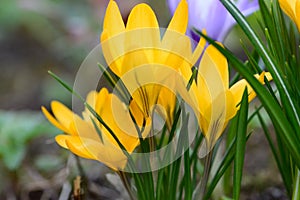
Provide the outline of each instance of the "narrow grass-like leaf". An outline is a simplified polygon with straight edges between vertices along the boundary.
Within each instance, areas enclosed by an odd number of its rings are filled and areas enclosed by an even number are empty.
[[[234,159],[234,152],[233,150],[235,145],[234,144],[235,141],[233,141],[227,150],[224,156],[224,158],[221,162],[218,169],[217,168],[217,172],[214,176],[206,191],[206,193],[204,197],[203,196],[203,200],[206,200],[210,198],[216,186],[223,175],[230,165]]]
[[[243,169],[245,152],[246,143],[247,127],[248,107],[248,92],[247,87],[244,92],[243,97],[241,103],[240,112],[238,122],[238,128],[237,137],[236,148],[234,164],[233,183],[233,198],[235,199],[239,199],[240,197],[241,182],[242,178]]]
[[[87,108],[98,121],[105,127],[117,143],[120,148],[121,148],[128,159],[128,164],[129,168],[133,170],[134,168],[134,164],[132,158],[127,151],[124,146],[120,141],[118,138],[110,128],[98,114],[89,104],[86,103],[84,104]],[[133,173],[133,175],[136,185],[138,191],[138,195],[140,199],[146,200],[145,192],[143,189],[144,184],[142,182],[141,177],[137,176],[139,175],[135,173]]]
[[[167,186],[162,185],[165,184],[164,177],[164,176],[166,172],[165,173],[165,168],[163,168],[159,170],[158,173],[156,185],[156,199],[161,200],[159,199],[163,199],[164,191],[165,187],[169,187]]]
[[[77,92],[72,89],[72,87],[71,87],[59,77],[55,74],[49,70],[48,73],[56,80],[65,88],[71,93],[75,95],[77,97],[83,102],[85,101]]]
[[[93,115],[93,116],[97,118],[97,119],[108,131],[117,143],[119,147],[123,150],[123,153],[127,156],[129,163],[129,167],[134,167],[134,165],[131,157],[123,145],[114,133],[110,128],[103,120],[98,114],[89,104],[85,103],[85,105],[88,109]],[[141,183],[136,183],[140,185],[138,186],[142,186],[141,182],[139,181]]]
[[[240,42],[242,47],[249,60],[249,62],[247,63],[250,69],[248,70],[252,69],[253,71],[253,73],[258,73],[259,75],[262,71],[263,70],[259,67],[258,62],[257,62],[255,57],[253,57],[247,48],[245,44],[241,41]]]
[[[282,163],[283,171],[284,174],[281,176],[285,178],[284,183],[286,183],[286,190],[288,195],[291,196],[292,192],[293,177],[292,172],[292,166],[291,166],[293,162],[292,163],[291,155],[287,148],[286,149],[285,144],[282,138],[282,136],[280,132],[278,131],[279,129],[276,123],[274,123],[272,118],[270,118],[274,127],[274,131],[276,135],[276,140],[279,154],[280,162]]]
[[[224,174],[223,179],[223,188],[225,195],[230,195],[232,192],[232,179],[231,181],[232,175],[232,165],[230,165]],[[236,134],[237,130],[237,122],[236,122],[238,117],[235,117],[231,122],[228,131],[226,141],[226,149],[230,147],[231,144],[235,139]]]
[[[272,139],[269,130],[268,132],[268,128],[263,119],[260,113],[258,111],[257,115],[262,128],[266,137],[272,152],[279,170],[281,174],[282,178],[286,188],[290,187],[288,182],[286,176],[290,176],[291,175],[286,173],[288,172],[284,170],[282,165],[285,163],[281,163],[281,159],[279,157],[280,154],[278,153],[274,143]]]
[[[103,142],[103,138],[102,133],[100,129],[93,118],[91,116],[90,118],[91,120],[95,129],[99,136],[102,143],[103,145],[104,143]]]
[[[274,119],[274,123],[277,123],[280,131],[282,132],[283,140],[293,157],[295,162],[299,168],[300,164],[300,152],[298,138],[295,138],[295,131],[290,124],[290,121],[282,110],[282,108],[278,105],[277,100],[273,99],[271,94],[264,87],[244,66],[242,62],[237,58],[228,50],[224,49],[225,48],[219,45],[219,44],[212,40],[204,34],[196,30],[194,30],[212,44],[224,55],[225,55],[239,73],[245,77],[248,82],[255,91],[269,115]],[[293,116],[288,116],[291,117]]]
[[[118,81],[118,79],[115,75],[114,77],[113,74],[109,73],[107,67],[103,66],[102,64],[98,63],[98,65],[97,63],[98,67],[103,74],[104,74],[105,78],[110,84],[113,88],[114,88]]]
[[[159,142],[157,146],[157,149],[160,149],[165,141],[166,134],[167,132],[167,124],[165,123],[162,129],[160,139],[159,137]]]
[[[98,113],[87,103],[85,103],[86,108],[90,111],[95,118],[105,127],[114,139],[118,144],[121,149],[126,152],[127,152],[125,147],[124,146],[120,141],[113,131],[111,129],[104,121]]]
[[[213,176],[211,181],[207,189],[207,191],[203,199],[206,200],[210,198],[216,186],[221,178],[228,169],[234,159],[235,152],[236,150],[235,145],[236,147],[236,137],[234,137],[231,142],[228,146],[223,158],[220,162],[219,166],[216,171],[215,175]],[[238,128],[237,130],[239,120],[238,122],[240,112],[238,112],[238,114],[231,120],[230,129],[229,128],[230,133],[228,134],[237,135]],[[247,124],[253,119],[256,114],[262,107],[259,107],[249,118],[247,122]],[[249,133],[246,138],[247,141],[250,137],[252,133]]]
[[[177,127],[177,125],[181,112],[181,108],[182,108],[184,104],[183,105],[183,101],[182,99],[178,100],[182,103],[179,103],[180,106],[176,109],[173,123],[171,129],[169,138],[168,143],[172,140]],[[191,76],[186,87],[187,90],[189,90],[193,82],[194,81],[197,74],[197,72],[196,68],[193,68],[193,71]]]
[[[101,71],[104,75],[104,76],[108,82],[109,82],[113,89],[123,101],[123,102],[127,103],[130,102],[131,98],[131,97],[125,85],[124,84],[117,75],[116,75],[111,71],[104,66],[99,63],[98,62],[98,66]]]
[[[294,178],[294,184],[293,193],[292,200],[299,200],[300,198],[300,170],[298,169],[296,169],[296,174]]]
[[[200,162],[198,156],[198,154],[199,148],[204,138],[203,133],[202,135],[200,131],[198,126],[195,138],[196,143],[192,149],[192,153],[190,157],[190,161],[192,166],[193,166],[192,175],[193,178],[192,183],[193,189],[196,186],[197,182],[197,175],[203,173],[203,167],[201,171],[201,169],[199,169]]]
[[[282,47],[282,40],[279,36],[278,32],[280,29],[274,18],[275,11],[272,5],[271,4],[271,8],[269,9],[266,4],[265,1],[259,0],[260,10],[261,10],[262,18],[264,21],[265,28],[263,28],[266,32],[271,33],[271,36],[267,37],[269,46],[272,50],[273,55],[282,60],[284,56],[284,49],[280,47]],[[272,4],[274,4],[273,1]]]
[[[274,59],[266,48],[261,41],[253,29],[246,20],[246,19],[243,15],[237,8],[231,0],[220,0],[221,2],[231,14],[240,26],[260,55],[266,66],[272,75],[274,80],[275,81],[277,86],[283,102],[286,104],[286,108],[288,112],[289,112],[291,116],[290,117],[292,121],[297,123],[298,127],[296,125],[296,131],[297,129],[300,133],[300,122],[299,115],[296,108],[295,109],[294,103],[287,88],[286,80],[282,77],[281,73],[279,72],[277,68],[277,64]]]
[[[167,198],[171,200],[175,200],[176,198],[178,181],[179,177],[180,167],[181,161],[181,157],[179,157],[171,166],[171,173],[169,177],[170,179],[169,184],[171,184],[169,188],[169,196]]]
[[[133,169],[134,167],[134,165],[131,157],[128,153],[125,148],[113,132],[109,127],[89,104],[75,91],[66,83],[51,71],[48,71],[48,73],[64,87],[70,92],[80,99],[92,114],[109,132],[113,137],[123,151],[123,153],[127,156],[129,165],[128,166]],[[139,199],[143,200],[147,200],[143,188],[144,183],[143,185],[141,178],[135,173],[131,174],[133,175],[136,185],[138,195]]]
[[[183,123],[182,130],[184,130],[182,134],[184,135],[184,145],[183,147],[185,151],[184,154],[184,178],[185,196],[185,200],[191,200],[192,198],[192,187],[191,180],[192,182],[191,175],[191,168],[190,157],[189,138],[187,130],[188,130],[188,125],[189,115],[183,114]]]

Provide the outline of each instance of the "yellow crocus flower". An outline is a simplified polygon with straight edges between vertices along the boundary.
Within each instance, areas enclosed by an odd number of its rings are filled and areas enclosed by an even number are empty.
[[[59,129],[63,131],[67,135],[59,135],[55,137],[57,143],[61,146],[69,150],[80,157],[99,161],[103,163],[114,170],[124,169],[128,159],[113,137],[105,127],[97,121],[97,119],[86,109],[83,113],[83,119],[74,113],[61,103],[57,101],[52,101],[51,104],[53,115],[50,114],[45,107],[42,107],[42,111],[48,120]],[[136,128],[129,113],[128,107],[124,103],[120,101],[118,97],[113,94],[108,92],[106,88],[102,88],[100,92],[92,91],[87,95],[87,102],[99,115],[113,132],[124,147],[128,153],[132,153],[139,143],[139,139]],[[142,124],[141,117],[141,112],[132,113],[136,118],[138,124]],[[146,128],[143,134],[144,138],[148,132]],[[99,129],[101,132],[101,138],[98,133]],[[95,124],[99,128],[95,129]]]
[[[280,6],[285,13],[292,19],[297,26],[297,27],[300,32],[300,0],[279,0],[279,2]]]
[[[169,127],[171,123],[176,100],[176,80],[174,77],[178,75],[178,69],[183,65],[192,67],[200,56],[202,46],[199,45],[193,50],[190,39],[185,33],[187,28],[188,20],[188,6],[186,0],[182,0],[179,4],[167,28],[164,33],[160,30],[154,11],[145,3],[136,5],[130,13],[126,25],[124,23],[118,7],[115,1],[111,0],[108,5],[104,19],[103,27],[103,31],[101,35],[101,44],[106,63],[109,67],[123,82],[128,89],[132,97],[145,115],[145,118],[151,117],[152,110],[155,104],[160,104],[161,108],[165,108],[165,116]],[[167,101],[164,99],[172,99],[172,101]]]
[[[183,97],[195,112],[199,124],[206,139],[206,148],[211,149],[226,127],[230,119],[231,119],[236,115],[245,87],[248,87],[248,100],[251,101],[256,95],[255,93],[245,79],[243,79],[234,84],[233,86],[229,87],[229,83],[228,64],[226,59],[213,45],[209,45],[204,52],[200,62],[198,70],[197,81],[192,83],[189,93],[191,94],[188,100],[186,93]],[[260,75],[256,74],[255,77],[264,85],[264,75],[269,80],[273,79],[269,73],[264,72]],[[191,70],[187,68],[182,68],[181,70],[183,75],[187,82],[191,76]]]

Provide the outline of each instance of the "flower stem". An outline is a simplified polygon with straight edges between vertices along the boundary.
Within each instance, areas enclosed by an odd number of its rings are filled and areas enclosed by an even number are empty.
[[[203,199],[204,196],[206,191],[206,186],[208,182],[209,175],[211,167],[211,161],[213,153],[213,151],[210,151],[206,157],[205,160],[204,169],[204,173],[202,177],[200,182],[197,185],[193,194],[193,195],[192,199],[194,200],[199,199]]]
[[[117,173],[119,176],[129,195],[131,200],[135,200],[137,199],[133,193],[131,189],[130,185],[128,181],[128,178],[127,178],[125,173],[121,171],[117,171]]]

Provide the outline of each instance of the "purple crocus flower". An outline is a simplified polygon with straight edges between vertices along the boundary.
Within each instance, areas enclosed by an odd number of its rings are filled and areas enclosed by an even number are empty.
[[[234,19],[219,0],[187,0],[189,7],[189,29],[187,34],[193,37],[196,41],[199,41],[199,36],[192,31],[192,27],[197,28],[195,29],[201,30],[206,29],[207,35],[213,39],[218,41],[223,42],[228,33],[234,24],[236,23]],[[245,16],[249,15],[256,11],[259,7],[258,4],[258,0],[238,0],[234,3]],[[168,0],[168,3],[171,11],[173,14],[180,0]]]

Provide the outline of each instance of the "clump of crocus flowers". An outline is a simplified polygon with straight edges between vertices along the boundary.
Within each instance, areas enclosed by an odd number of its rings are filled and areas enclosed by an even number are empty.
[[[248,87],[249,102],[255,97],[255,93],[244,79],[229,87],[228,63],[226,59],[216,48],[211,45],[206,46],[206,42],[202,39],[194,46],[186,33],[189,23],[188,1],[184,0],[180,1],[165,32],[161,33],[154,11],[146,4],[139,4],[134,7],[129,15],[127,23],[124,23],[118,7],[115,1],[111,0],[108,5],[103,24],[103,31],[101,35],[101,42],[103,54],[107,65],[112,72],[122,83],[131,97],[125,100],[103,88],[99,92],[91,90],[86,99],[87,108],[82,112],[82,117],[74,113],[61,103],[54,100],[51,104],[53,115],[48,112],[46,108],[42,107],[43,113],[52,124],[65,133],[55,137],[58,144],[81,157],[98,161],[116,171],[122,171],[127,164],[128,156],[138,148],[141,141],[151,133],[153,112],[157,112],[166,121],[168,129],[171,129],[178,99],[182,99],[193,109],[199,126],[211,149],[221,135],[228,123],[237,113],[244,89]],[[261,83],[264,83],[264,77],[271,78],[267,72],[256,76]],[[195,68],[198,72],[196,76],[193,76]],[[155,105],[159,105],[159,109],[155,109]]]

